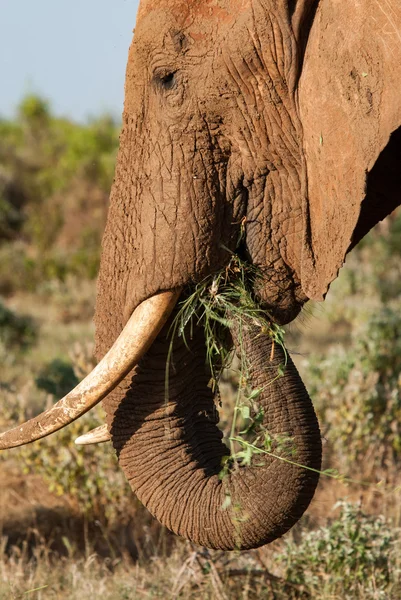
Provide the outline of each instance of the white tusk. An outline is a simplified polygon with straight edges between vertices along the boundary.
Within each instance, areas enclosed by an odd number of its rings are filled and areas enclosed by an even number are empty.
[[[75,441],[75,445],[88,445],[102,443],[110,441],[111,437],[106,424],[94,429],[78,437]]]
[[[155,295],[141,303],[134,311],[117,340],[108,352],[88,376],[83,379],[74,389],[52,407],[34,418],[10,430],[0,434],[0,450],[20,446],[35,441],[61,429],[81,416],[96,405],[114,389],[132,369],[148,350],[166,322],[174,307],[179,297],[181,290],[174,290]]]

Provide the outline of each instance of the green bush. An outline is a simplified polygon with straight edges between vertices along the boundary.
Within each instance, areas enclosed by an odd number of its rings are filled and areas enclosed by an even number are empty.
[[[303,588],[313,598],[347,599],[352,600],[359,598],[376,600],[392,598],[391,592],[397,586],[399,591],[401,570],[398,561],[400,542],[400,531],[396,529],[382,516],[364,514],[360,506],[345,502],[339,502],[334,508],[341,508],[339,518],[329,521],[328,525],[313,531],[304,531],[298,543],[286,539],[283,552],[277,558],[283,568],[285,579]],[[301,593],[294,592],[294,598],[302,597]]]
[[[92,446],[76,446],[74,440],[84,433],[104,423],[105,415],[101,407],[97,407],[67,427],[46,438],[18,449],[1,453],[0,460],[12,459],[22,467],[24,474],[41,475],[48,485],[49,491],[58,495],[66,495],[85,516],[91,519],[97,519],[105,525],[124,517],[126,509],[132,498],[129,488],[122,471],[118,466],[115,451],[110,444],[99,444]],[[94,365],[88,349],[79,346],[74,348],[73,363],[58,359],[52,361],[42,369],[35,381],[37,387],[51,396],[48,400],[53,403],[71,390],[78,382],[78,377],[83,378]],[[5,408],[9,419],[23,421],[30,417],[31,405],[23,399],[24,410],[21,403],[22,398],[12,394],[8,402],[8,394],[5,392]],[[32,396],[29,389],[27,395]]]
[[[6,187],[6,182],[1,182],[1,174],[0,176],[0,239],[4,239],[8,240],[12,238],[15,232],[19,230],[23,222],[23,218],[21,213],[13,203],[11,198],[7,197],[5,193]]]
[[[132,495],[123,473],[117,463],[115,452],[110,443],[99,444],[92,446],[76,446],[74,440],[80,435],[104,423],[104,412],[98,408],[55,434],[28,446],[23,447],[12,455],[24,468],[25,473],[42,476],[47,483],[50,492],[60,495],[67,495],[75,503],[77,508],[90,519],[98,519],[104,524],[114,522],[119,518],[124,518],[127,507],[132,501]]]
[[[14,349],[25,350],[36,341],[37,334],[37,329],[33,321],[30,317],[18,315],[9,309],[2,303],[0,301],[0,344],[6,349]]]
[[[70,363],[60,359],[55,359],[42,369],[35,381],[37,387],[56,397],[62,397],[65,395],[78,384],[78,380]]]
[[[29,94],[23,99],[18,107],[17,112],[20,119],[24,124],[33,125],[39,122],[43,123],[43,122],[48,120],[50,116],[49,103],[45,100],[33,94]]]
[[[0,252],[19,255],[8,262],[0,261],[0,292],[10,294],[17,290],[35,291],[40,282],[56,279],[63,282],[69,273],[92,279],[97,275],[101,240],[105,219],[109,193],[113,177],[118,141],[119,126],[109,117],[104,116],[82,125],[53,116],[49,104],[38,96],[25,97],[18,108],[16,121],[0,121]],[[17,262],[18,267],[16,276],[9,268]]]
[[[94,280],[98,273],[100,257],[100,242],[94,239],[98,234],[83,236],[83,240],[89,240],[85,248],[82,241],[79,247],[68,252],[55,249],[49,252],[34,257],[30,256],[31,250],[27,245],[17,241],[0,247],[0,295],[9,296],[17,292],[25,291],[39,293],[44,284],[53,282],[66,283],[73,278]]]

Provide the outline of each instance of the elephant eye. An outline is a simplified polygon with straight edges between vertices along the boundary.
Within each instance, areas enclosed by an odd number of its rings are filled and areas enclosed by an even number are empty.
[[[164,90],[171,90],[175,86],[176,82],[176,71],[168,71],[164,70],[161,72],[156,72],[154,76],[155,82]]]
[[[165,89],[172,89],[170,88],[174,85],[175,79],[175,73],[169,73],[162,78],[161,81],[162,84]]]

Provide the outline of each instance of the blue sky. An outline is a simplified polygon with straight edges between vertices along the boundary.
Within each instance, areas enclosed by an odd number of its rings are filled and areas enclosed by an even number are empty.
[[[11,117],[16,106],[24,94],[33,92],[41,95],[49,100],[55,112],[82,121],[88,117],[110,112],[119,118],[122,111],[124,78],[127,55],[137,12],[138,0],[0,0],[0,117]]]

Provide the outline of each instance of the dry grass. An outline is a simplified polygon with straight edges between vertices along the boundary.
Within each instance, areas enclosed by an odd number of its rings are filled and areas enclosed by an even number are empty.
[[[271,572],[272,562],[272,549],[264,549],[240,554],[208,551],[177,538],[169,551],[161,544],[154,548],[154,554],[145,560],[141,558],[134,562],[128,554],[118,558],[109,557],[102,559],[88,546],[81,555],[56,556],[44,543],[29,552],[24,547],[5,552],[6,540],[0,546],[0,599],[18,599],[27,597],[39,600],[48,598],[73,600],[90,597],[101,597],[107,600],[120,600],[142,598],[160,598],[196,600],[200,598],[214,600],[255,600],[260,598],[289,599],[296,592],[296,598],[308,597],[301,586],[291,584]]]

